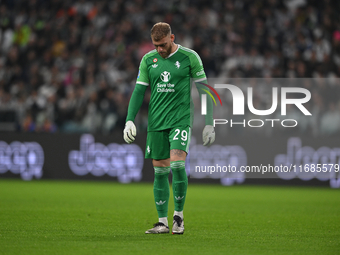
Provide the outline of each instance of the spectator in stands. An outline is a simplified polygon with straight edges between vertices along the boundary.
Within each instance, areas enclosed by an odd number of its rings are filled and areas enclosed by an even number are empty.
[[[330,1],[293,1],[263,0],[257,1],[235,0],[220,1],[216,0],[202,0],[193,5],[187,0],[178,3],[153,0],[112,1],[106,0],[97,1],[83,0],[67,1],[58,0],[54,1],[4,1],[0,3],[0,92],[9,96],[6,103],[0,98],[0,107],[8,109],[13,102],[21,102],[17,116],[19,124],[25,122],[36,123],[40,112],[62,132],[67,125],[75,127],[67,130],[101,132],[110,132],[115,128],[123,128],[126,105],[134,86],[141,55],[154,48],[149,39],[143,37],[151,25],[160,20],[170,23],[177,36],[178,43],[194,49],[201,55],[207,74],[211,77],[256,77],[260,78],[267,77],[281,78],[294,77],[340,77],[340,24],[336,10]],[[332,95],[322,92],[322,101],[327,102],[329,96],[334,103],[334,93],[339,91],[331,88]],[[31,120],[24,116],[22,107],[25,100],[25,109],[31,113]],[[146,111],[141,111],[142,117],[137,119],[143,127]],[[259,104],[265,104],[267,99],[259,97]],[[105,82],[106,90],[101,87]]]

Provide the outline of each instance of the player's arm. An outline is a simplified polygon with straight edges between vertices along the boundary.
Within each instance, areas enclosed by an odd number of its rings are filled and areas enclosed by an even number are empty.
[[[127,119],[126,117],[126,122],[130,121],[134,122],[136,116],[143,102],[147,86],[136,83],[135,89],[134,90],[131,96],[128,108]]]
[[[125,127],[124,132],[123,130],[124,139],[127,143],[131,143],[135,140],[136,132],[136,128],[134,122],[136,116],[143,102],[146,90],[148,85],[149,85],[149,81],[147,71],[147,69],[144,58],[143,58],[140,65],[136,85],[134,90],[131,96],[128,108],[128,110]]]
[[[197,53],[196,53],[192,55],[191,60],[191,76],[194,80],[201,100],[203,95],[206,95],[207,111],[205,117],[205,124],[206,124],[203,130],[202,139],[203,137],[203,145],[208,145],[212,144],[215,140],[215,134],[213,124],[213,103],[211,97],[207,94],[211,93],[209,88],[203,84],[207,84],[207,79],[204,70],[202,62],[200,58]]]
[[[213,103],[212,99],[209,94],[208,96],[207,90],[210,94],[211,93],[210,89],[202,84],[208,84],[207,81],[206,77],[205,79],[200,81],[200,80],[196,82],[195,80],[195,82],[200,98],[201,102],[202,100],[202,95],[206,95],[207,113],[206,111],[205,120],[205,124],[208,125],[213,125]]]
[[[202,81],[195,82],[197,88],[200,96],[200,100],[202,101],[202,96],[205,95],[207,107],[206,106],[207,111],[205,117],[205,126],[203,130],[202,137],[204,146],[212,144],[215,140],[215,133],[213,125],[213,104],[212,99],[208,93],[208,92],[211,93],[209,88],[203,85],[203,84],[207,84],[207,80],[206,79]]]

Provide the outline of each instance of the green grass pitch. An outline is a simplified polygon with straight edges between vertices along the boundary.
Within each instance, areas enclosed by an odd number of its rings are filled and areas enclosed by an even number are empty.
[[[311,254],[340,254],[340,190],[325,188],[308,187],[240,186],[225,187],[218,185],[197,185],[189,184],[184,216],[185,222],[185,235],[147,235],[143,232],[158,220],[153,200],[152,184],[121,184],[114,182],[48,181],[25,182],[17,180],[1,180],[0,182],[0,254],[155,254]],[[172,221],[173,201],[170,196],[169,220]]]

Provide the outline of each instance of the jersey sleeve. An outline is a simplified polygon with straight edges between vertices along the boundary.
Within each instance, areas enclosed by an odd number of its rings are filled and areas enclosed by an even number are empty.
[[[141,85],[148,86],[149,84],[149,77],[147,68],[146,57],[144,56],[141,61],[139,68],[139,70],[136,83]]]
[[[207,78],[205,74],[202,62],[199,56],[194,50],[190,57],[191,67],[191,76],[194,80],[201,99],[202,101],[202,95],[205,94],[207,95],[206,99],[207,103],[207,112],[205,116],[205,124],[208,125],[213,125],[213,105],[211,97],[205,92],[209,91],[210,92],[209,88],[205,87],[203,84],[207,83]]]
[[[126,121],[132,121],[134,122],[136,116],[143,102],[146,89],[147,89],[147,87],[139,84],[136,84],[135,88],[131,96],[130,101],[128,107],[128,111]]]
[[[191,72],[191,77],[195,80],[193,81],[198,82],[206,80],[206,76],[201,59],[197,53],[193,51],[191,55],[190,54]]]

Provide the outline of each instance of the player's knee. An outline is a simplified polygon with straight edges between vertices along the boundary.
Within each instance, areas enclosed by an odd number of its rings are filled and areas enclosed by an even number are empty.
[[[170,165],[170,158],[166,159],[157,160],[153,159],[152,162],[154,167],[169,167]]]

